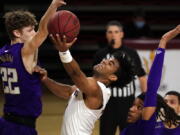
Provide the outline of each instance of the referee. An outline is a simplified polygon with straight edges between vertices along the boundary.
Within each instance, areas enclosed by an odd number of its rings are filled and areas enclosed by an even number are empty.
[[[133,70],[134,70],[131,75],[127,75],[123,76],[123,80],[121,77],[122,82],[118,84],[112,84],[109,88],[111,91],[111,97],[100,120],[100,135],[115,135],[115,133],[118,126],[120,131],[122,131],[126,126],[127,113],[128,113],[130,107],[131,107],[135,97],[136,86],[134,81],[136,77],[137,76],[140,82],[141,90],[144,91],[146,90],[146,74],[143,68],[138,54],[136,50],[129,48],[121,43],[124,36],[123,28],[121,24],[117,21],[111,21],[107,24],[106,29],[106,38],[108,42],[108,46],[100,50],[95,54],[94,59],[93,65],[95,65],[101,61],[103,59],[107,59],[111,58],[116,51],[123,53],[127,56],[127,62],[128,62],[133,66],[134,66]],[[128,76],[132,76],[133,73],[134,77],[129,80]]]

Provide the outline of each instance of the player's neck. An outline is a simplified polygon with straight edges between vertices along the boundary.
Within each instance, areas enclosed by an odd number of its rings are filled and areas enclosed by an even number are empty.
[[[11,40],[11,45],[18,43],[23,43],[22,40],[21,41],[18,37],[17,39]]]
[[[107,86],[110,84],[109,80],[103,78],[99,76],[94,75],[93,77],[95,80],[100,82]]]
[[[122,42],[118,43],[117,43],[113,45],[113,48],[116,49],[121,47],[122,46]]]

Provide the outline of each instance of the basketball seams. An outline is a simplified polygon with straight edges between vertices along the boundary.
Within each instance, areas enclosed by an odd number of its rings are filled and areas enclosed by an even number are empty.
[[[77,25],[73,28],[65,32],[66,33],[68,33],[81,26],[79,24]]]
[[[70,21],[70,20],[72,17],[71,13],[70,16],[68,18],[66,23],[63,27],[64,29],[63,30],[63,34],[67,33],[65,31],[67,25]]]
[[[62,10],[55,13],[57,14],[53,17],[51,19],[49,22],[48,27],[48,31],[54,35],[57,34],[61,35],[59,36],[62,37],[64,35],[68,36],[67,37],[67,42],[71,42],[79,33],[80,28],[80,24],[79,20],[76,15],[75,16],[72,12],[64,10]]]
[[[59,21],[57,21],[58,23],[58,32],[61,36],[60,27],[60,23],[59,19],[56,19]],[[58,17],[59,18],[60,14],[59,12]]]

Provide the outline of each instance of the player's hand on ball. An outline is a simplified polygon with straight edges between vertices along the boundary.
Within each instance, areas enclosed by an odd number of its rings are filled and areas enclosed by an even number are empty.
[[[67,40],[65,34],[62,38],[61,40],[61,38],[58,33],[57,35],[56,33],[56,37],[55,37],[51,34],[50,33],[50,38],[54,45],[55,45],[56,49],[62,52],[64,52],[68,50],[75,42],[77,39],[78,38],[74,38],[72,42],[68,43],[67,44]]]

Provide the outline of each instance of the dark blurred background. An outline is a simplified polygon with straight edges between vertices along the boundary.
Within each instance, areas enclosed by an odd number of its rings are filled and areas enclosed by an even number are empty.
[[[149,26],[151,31],[149,35],[143,38],[150,39],[158,39],[167,31],[175,26],[180,23],[180,0],[124,0],[71,0],[67,1],[67,5],[62,8],[63,9],[69,10],[76,14],[80,20],[81,28],[78,40],[71,50],[73,57],[77,60],[80,65],[82,70],[89,76],[91,73],[93,56],[96,51],[105,45],[105,26],[108,21],[113,20],[117,20],[125,25],[131,22],[135,11],[139,9],[143,10],[143,17],[145,17],[146,22]],[[36,0],[29,0],[31,1],[23,0],[9,0],[3,1],[1,0],[0,5],[0,45],[3,46],[8,40],[5,30],[4,25],[3,14],[7,11],[15,9],[26,9],[30,11],[36,15],[38,22],[47,8],[51,1],[52,0],[43,0],[43,2]],[[59,59],[57,51],[54,48],[51,42],[47,39],[44,43],[39,50],[39,58],[43,67],[47,69],[50,77],[56,80],[67,83],[71,82],[68,76],[62,66]],[[126,40],[130,40],[135,37],[132,37],[127,34],[125,37]]]

